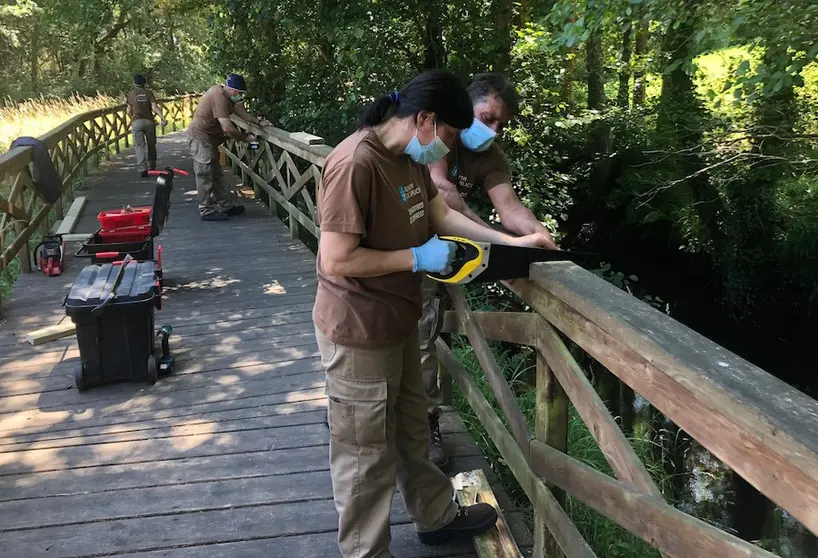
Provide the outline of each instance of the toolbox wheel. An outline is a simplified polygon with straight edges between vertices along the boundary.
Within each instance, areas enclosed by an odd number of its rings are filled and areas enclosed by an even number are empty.
[[[158,378],[158,368],[156,359],[153,355],[149,355],[147,363],[147,379],[151,384],[155,384]]]
[[[79,369],[74,372],[75,385],[80,392],[87,390],[87,384],[84,377],[85,369],[84,365],[80,365]]]

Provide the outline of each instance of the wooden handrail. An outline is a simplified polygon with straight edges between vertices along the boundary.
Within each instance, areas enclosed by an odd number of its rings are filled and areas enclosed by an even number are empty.
[[[126,112],[126,105],[122,104],[112,107],[93,110],[73,117],[43,135],[39,138],[49,151],[62,180],[63,194],[55,204],[43,203],[34,191],[30,168],[32,157],[32,147],[19,147],[0,155],[0,253],[0,272],[6,269],[13,259],[18,258],[23,271],[30,271],[29,239],[38,229],[45,235],[49,225],[49,216],[52,209],[56,210],[56,219],[62,219],[63,204],[73,201],[73,181],[95,155],[101,151],[105,157],[109,156],[108,148],[112,147],[119,153],[121,139],[128,147],[131,119]],[[158,99],[174,131],[189,122],[198,94]]]
[[[538,285],[522,296],[527,303],[711,452],[779,506],[795,517],[814,533],[818,535],[818,402],[648,305],[641,302],[594,275],[570,263],[533,265],[530,285]]]
[[[660,491],[562,339],[563,334],[595,358],[759,490],[818,535],[818,403],[626,293],[573,264],[551,263],[532,266],[531,279],[507,284],[533,311],[525,313],[471,312],[460,288],[448,288],[456,310],[444,314],[444,332],[466,334],[510,426],[511,434],[443,340],[436,339],[437,352],[535,508],[535,556],[589,557],[594,555],[562,509],[562,489],[658,549],[665,557],[716,556],[722,558],[771,557],[775,555],[667,505]],[[235,171],[270,205],[271,212],[289,221],[291,234],[310,243],[319,237],[314,192],[321,184],[321,170],[332,147],[301,142],[298,136],[277,128],[255,126],[233,117],[238,127],[259,137],[262,145],[254,152],[243,142],[227,141],[226,155]],[[533,435],[488,346],[487,338],[535,347],[537,354],[537,421]],[[615,480],[566,455],[568,399],[574,405],[616,475]]]

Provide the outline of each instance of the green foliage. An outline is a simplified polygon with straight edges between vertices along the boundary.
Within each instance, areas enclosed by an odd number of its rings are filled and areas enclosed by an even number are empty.
[[[146,73],[150,84],[157,92],[169,94],[201,90],[215,78],[208,62],[207,45],[209,41],[205,19],[207,10],[189,0],[154,0],[150,2],[123,3],[107,0],[17,0],[10,5],[0,6],[0,55],[6,64],[0,69],[0,96],[18,100],[41,95],[61,97],[76,93],[90,96],[100,92],[118,95],[131,87],[133,73]]]

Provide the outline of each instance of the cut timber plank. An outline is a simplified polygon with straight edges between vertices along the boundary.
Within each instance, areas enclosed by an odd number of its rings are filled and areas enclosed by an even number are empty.
[[[78,196],[73,202],[69,210],[65,215],[62,223],[55,233],[58,235],[64,235],[72,232],[76,224],[79,219],[88,199],[84,196]]]
[[[290,133],[290,137],[295,141],[309,145],[323,145],[325,140],[321,137],[307,133],[302,131],[303,132],[296,132]]]
[[[68,233],[61,236],[65,242],[84,242],[90,237],[91,237],[93,233]]]
[[[50,234],[55,234],[57,230],[59,230],[60,227],[63,221],[62,219],[56,221],[55,222],[50,229]]]
[[[72,321],[68,320],[62,323],[26,333],[25,340],[32,345],[38,345],[73,335],[75,332],[75,325]]]
[[[492,505],[498,513],[498,520],[494,527],[481,535],[474,537],[473,541],[479,558],[524,558],[512,536],[488,481],[482,469],[461,472],[453,478],[453,484],[457,493],[458,499],[461,505],[470,505],[480,502]]]

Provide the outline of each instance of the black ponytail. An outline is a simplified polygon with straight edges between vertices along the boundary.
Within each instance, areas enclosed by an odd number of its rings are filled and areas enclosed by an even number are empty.
[[[460,80],[448,70],[436,69],[427,71],[418,75],[402,88],[378,99],[366,108],[361,119],[361,127],[376,125],[393,116],[400,118],[415,115],[422,111],[434,112],[438,120],[458,129],[468,128],[473,120],[473,108],[471,98]]]
[[[366,108],[361,119],[361,127],[366,126],[374,126],[385,120],[387,116],[391,116],[390,112],[394,114],[393,106],[393,102],[390,96],[388,95],[376,100]]]

